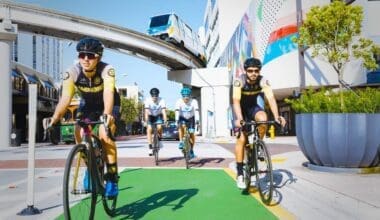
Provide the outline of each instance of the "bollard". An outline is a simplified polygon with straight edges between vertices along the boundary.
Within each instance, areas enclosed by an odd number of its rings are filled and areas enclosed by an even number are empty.
[[[273,139],[275,138],[275,129],[273,125],[271,125],[269,129],[270,138]]]
[[[27,207],[17,214],[20,215],[31,215],[40,214],[41,212],[40,210],[34,207],[34,189],[35,167],[35,140],[36,126],[37,98],[37,84],[29,84],[29,123],[28,158],[28,178],[27,201]]]

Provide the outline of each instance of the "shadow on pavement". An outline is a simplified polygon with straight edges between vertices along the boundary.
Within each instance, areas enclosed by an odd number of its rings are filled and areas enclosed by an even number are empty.
[[[226,160],[223,158],[203,158],[198,160],[195,159],[194,161],[194,159],[190,161],[191,166],[194,167],[203,167],[205,164],[214,163],[218,164]]]
[[[191,188],[193,189],[171,190],[165,191],[157,193],[145,198],[136,201],[119,208],[116,211],[116,215],[122,217],[121,219],[140,219],[146,214],[150,211],[165,206],[173,206],[172,211],[176,210],[183,207],[183,204],[187,201],[192,197],[197,194],[199,190]],[[180,199],[177,204],[170,204],[177,200]]]
[[[271,205],[277,205],[281,203],[283,197],[281,193],[278,189],[279,189],[285,186],[285,185],[295,183],[297,180],[290,171],[289,171],[285,169],[275,169],[277,170],[273,170],[273,176],[274,188],[272,201]]]

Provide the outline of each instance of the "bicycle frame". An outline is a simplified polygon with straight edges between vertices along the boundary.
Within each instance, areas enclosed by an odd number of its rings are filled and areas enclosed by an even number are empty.
[[[247,142],[245,146],[247,153],[247,159],[245,176],[246,190],[249,190],[251,181],[251,178],[254,174],[256,177],[256,184],[262,200],[265,204],[269,205],[272,199],[273,191],[274,190],[273,181],[272,167],[270,155],[268,151],[264,141],[259,138],[258,126],[263,124],[268,125],[277,123],[274,121],[269,121],[257,122],[253,121],[244,123],[245,126],[251,126],[251,131],[247,133]],[[250,144],[249,138],[252,137],[252,140]],[[265,165],[263,170],[262,164]],[[265,177],[261,177],[262,174]]]
[[[187,123],[183,123],[179,125],[182,126],[184,126],[184,134],[182,140],[184,144],[183,150],[181,151],[183,152],[186,164],[186,168],[189,169],[190,158],[191,142],[190,132],[189,131],[189,127]]]
[[[104,210],[111,216],[113,216],[116,205],[117,197],[111,198],[105,197],[105,157],[105,152],[98,137],[92,133],[91,125],[103,124],[108,135],[112,140],[113,137],[109,129],[102,120],[100,121],[92,122],[88,120],[84,120],[82,121],[77,121],[74,123],[82,128],[82,139],[81,143],[74,146],[68,157],[65,168],[64,179],[64,204],[65,216],[70,219],[71,217],[68,200],[69,201],[68,189],[71,181],[73,180],[74,194],[82,194],[82,192],[75,189],[78,185],[78,181],[80,169],[84,169],[81,166],[81,161],[85,161],[87,170],[89,177],[89,181],[90,192],[86,189],[83,193],[87,193],[91,192],[91,201],[93,201],[91,205],[90,218],[92,218],[95,212],[95,207],[98,194],[102,196]],[[77,160],[75,165],[73,158],[75,157],[75,153],[79,154],[79,158],[83,160]],[[73,178],[70,182],[70,168],[73,168]]]
[[[155,164],[158,165],[158,153],[160,148],[159,143],[160,145],[160,141],[158,137],[158,131],[157,124],[155,123],[152,124],[153,138],[153,154],[155,158]]]

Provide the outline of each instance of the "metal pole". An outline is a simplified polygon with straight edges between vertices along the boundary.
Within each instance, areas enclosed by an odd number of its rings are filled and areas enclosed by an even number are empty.
[[[29,84],[29,132],[28,155],[28,179],[27,202],[27,207],[17,214],[22,215],[32,215],[41,213],[41,211],[34,207],[34,190],[35,168],[35,140],[36,128],[37,106],[37,84]]]
[[[304,52],[305,48],[299,46],[298,49],[298,55],[299,67],[300,85],[299,90],[301,90],[297,92],[301,92],[306,86],[305,73],[305,71]],[[302,0],[297,0],[296,3],[297,21],[297,27],[299,31],[303,21],[302,10]]]
[[[9,147],[11,142],[10,139],[11,130],[12,106],[12,92],[11,69],[11,60],[12,42],[16,39],[17,33],[17,26],[11,24],[9,20],[4,19],[0,24],[0,86],[2,93],[1,103],[0,108],[0,119],[1,123],[0,130],[0,148]]]

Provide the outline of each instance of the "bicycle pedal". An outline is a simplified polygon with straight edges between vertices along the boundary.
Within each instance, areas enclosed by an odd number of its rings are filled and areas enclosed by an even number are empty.
[[[79,189],[80,190],[76,189],[78,190],[72,190],[70,193],[74,195],[86,194],[91,193],[91,190]]]
[[[112,200],[116,198],[118,196],[105,196],[108,200]]]

